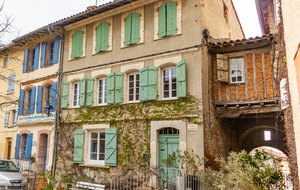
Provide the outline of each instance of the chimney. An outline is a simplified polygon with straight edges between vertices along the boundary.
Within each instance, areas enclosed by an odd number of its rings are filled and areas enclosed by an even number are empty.
[[[93,5],[91,6],[89,6],[87,7],[87,11],[89,11],[95,8],[97,6]]]

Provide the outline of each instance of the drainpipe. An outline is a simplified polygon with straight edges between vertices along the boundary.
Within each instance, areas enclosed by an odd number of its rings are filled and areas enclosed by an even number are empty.
[[[60,32],[54,29],[52,24],[51,24],[49,25],[48,26],[48,31],[56,36],[61,38],[60,56],[58,73],[58,84],[57,88],[58,98],[59,101],[56,101],[55,119],[54,136],[53,152],[51,169],[51,173],[54,178],[55,178],[56,165],[57,149],[59,124],[60,120],[60,116],[61,94],[61,89],[62,73],[63,61],[64,39],[64,35]]]

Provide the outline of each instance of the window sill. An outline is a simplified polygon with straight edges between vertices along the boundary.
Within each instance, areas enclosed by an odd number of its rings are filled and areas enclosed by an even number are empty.
[[[141,42],[136,44],[132,44],[125,46],[126,45],[121,46],[121,49],[123,49],[131,47],[137,46],[141,44],[144,44],[144,42]]]
[[[92,56],[96,56],[95,55],[107,53],[112,51],[112,49],[110,49],[106,51],[94,52],[93,52]]]
[[[94,167],[105,168],[109,168],[109,166],[106,166],[102,164],[91,163],[87,163],[85,164],[79,164],[79,166],[90,167]]]
[[[162,39],[165,39],[175,37],[183,34],[181,33],[178,34],[166,36],[159,38],[157,35],[157,39],[155,36],[154,41],[164,40]]]
[[[73,58],[69,58],[68,62],[69,60],[69,62],[78,60],[86,57],[85,54],[84,56],[72,59]]]
[[[15,92],[7,92],[7,95],[13,94]]]

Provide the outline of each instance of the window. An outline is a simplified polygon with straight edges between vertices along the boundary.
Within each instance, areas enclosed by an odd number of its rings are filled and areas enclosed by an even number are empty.
[[[73,87],[74,87],[73,90],[74,94],[73,92],[73,107],[79,107],[80,105],[80,82],[76,82],[78,83],[75,83]]]
[[[231,58],[230,61],[230,82],[233,83],[240,83],[244,82],[243,71],[243,63],[242,58]]]
[[[107,102],[107,78],[102,78],[104,79],[99,79],[98,84],[98,104],[101,105],[106,104]]]
[[[141,14],[139,13],[130,13],[125,19],[125,46],[129,46],[128,45],[140,43],[140,18]]]
[[[41,44],[37,44],[37,45],[29,50],[27,49],[24,50],[24,54],[23,67],[23,73],[25,73],[29,71],[32,71],[38,69],[39,61],[40,45]]]
[[[109,26],[110,24],[106,22],[101,22],[96,28],[96,46],[95,51],[96,53],[104,51],[107,51],[109,46]]]
[[[89,162],[95,162],[99,163],[104,164],[105,156],[105,133],[104,131],[100,132],[94,131],[89,133]]]
[[[5,68],[8,64],[8,55],[6,55],[4,59],[4,66]]]
[[[16,110],[6,110],[5,121],[4,127],[12,126],[16,126],[17,125],[17,121],[18,111]]]
[[[45,99],[44,97],[45,102],[44,104],[44,108],[49,106],[49,104],[51,104],[53,100],[53,98],[51,98],[51,91],[52,85],[48,85],[44,87],[44,95]],[[47,111],[45,110],[44,110],[45,112]]]
[[[26,96],[27,94],[26,103],[25,114],[30,114],[31,112],[31,105],[32,93],[32,89],[28,89],[30,90],[27,90]]]
[[[9,75],[8,80],[8,86],[7,93],[10,94],[8,93],[13,93],[14,91],[15,78],[16,74],[14,73],[13,73]]]
[[[270,141],[271,139],[271,131],[264,131],[264,140],[266,141]]]
[[[41,55],[41,59],[40,68],[42,68],[58,63],[59,53],[59,49],[60,39],[61,38],[57,37],[54,39],[50,39],[49,42],[42,42]]]
[[[162,80],[163,82],[162,88],[163,94],[163,99],[174,98],[178,97],[177,96],[177,73],[176,68],[167,68],[169,69],[164,69],[163,72]]]
[[[35,54],[36,51],[35,48],[31,50],[31,57],[28,67],[28,71],[34,70],[34,64],[35,56],[36,52]]]
[[[135,102],[139,101],[139,84],[140,78],[139,80],[139,75],[137,72],[136,74],[132,74],[128,75],[128,102]]]
[[[21,157],[24,158],[25,158],[26,153],[27,149],[27,140],[28,134],[24,134],[22,135],[23,137],[23,143]]]
[[[76,31],[72,36],[72,46],[71,59],[82,57],[83,53],[83,36],[84,32],[80,30]]]
[[[159,38],[166,36],[174,35],[177,34],[177,3],[175,2],[169,2],[165,3],[165,1],[159,8],[159,26],[158,24],[159,32]]]
[[[49,48],[49,63],[48,61],[49,65],[50,65],[54,63],[53,58],[54,60],[54,41],[50,43]]]

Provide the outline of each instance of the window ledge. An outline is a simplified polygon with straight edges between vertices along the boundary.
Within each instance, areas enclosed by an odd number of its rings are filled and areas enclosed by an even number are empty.
[[[72,59],[71,58],[68,60],[69,62],[78,60],[86,57],[85,55],[80,57]]]
[[[101,164],[91,163],[87,163],[85,164],[79,164],[79,166],[90,167],[94,167],[105,168],[109,168],[111,167],[107,166]]]
[[[95,55],[107,53],[112,51],[112,49],[110,50],[104,51],[96,52],[98,53],[93,53],[92,56],[96,56]]]
[[[177,34],[166,36],[160,38],[158,37],[159,38],[154,38],[154,41],[157,41],[169,38],[175,37],[181,35],[182,35],[182,33],[178,33],[180,34]]]
[[[146,42],[139,42],[141,43],[126,45],[128,46],[123,46],[119,49],[123,49],[131,47],[137,46],[141,44],[144,44]]]

